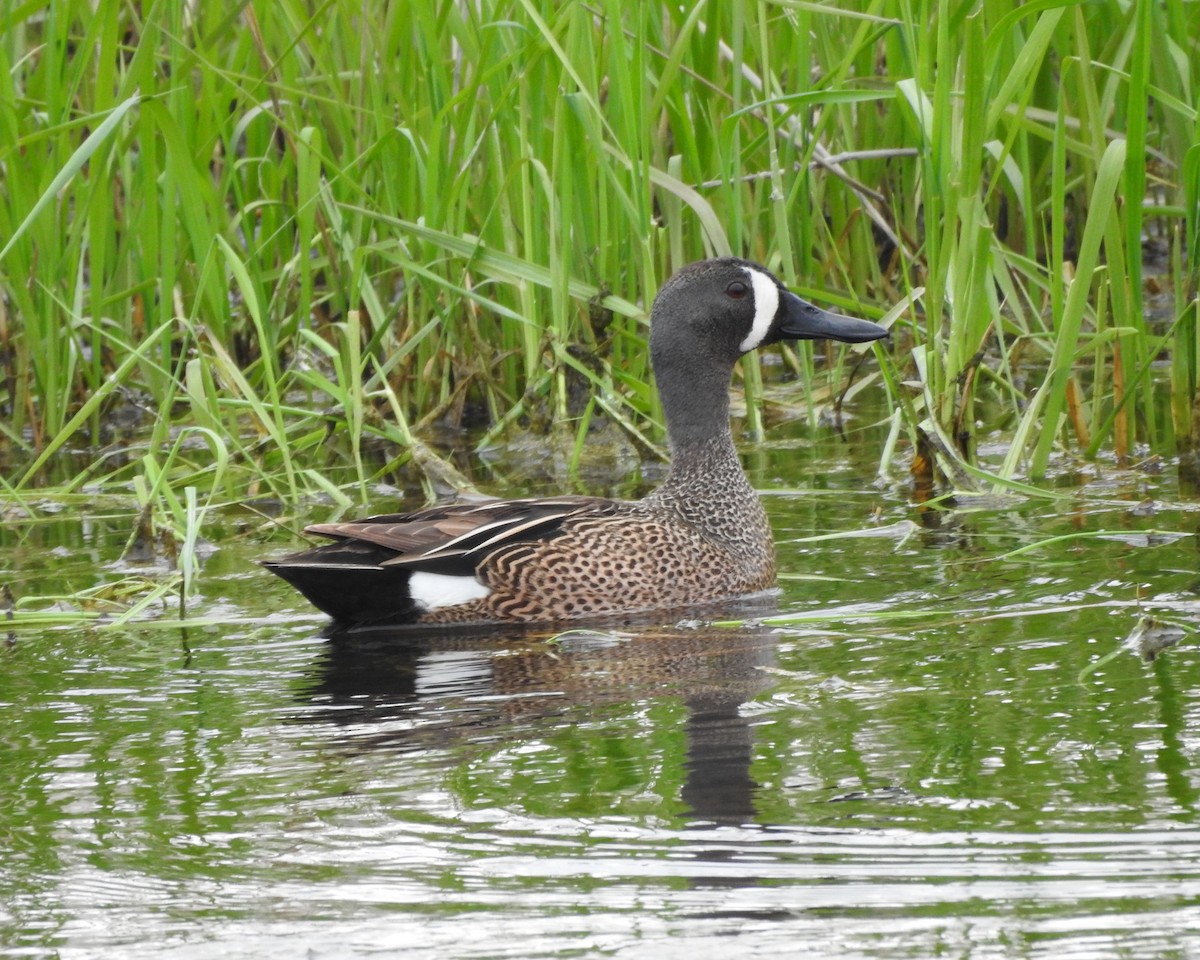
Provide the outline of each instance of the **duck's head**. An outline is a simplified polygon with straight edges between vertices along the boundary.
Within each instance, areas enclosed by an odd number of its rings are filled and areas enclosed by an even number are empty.
[[[652,364],[659,371],[679,363],[689,364],[701,359],[731,366],[741,356],[757,348],[784,340],[828,339],[854,343],[872,341],[887,336],[886,329],[871,322],[824,311],[787,290],[773,274],[757,263],[730,257],[695,262],[679,270],[662,287],[652,307],[650,340]]]
[[[696,262],[679,271],[663,285],[652,307],[650,339],[651,356],[672,447],[729,437],[728,388],[734,365],[740,357],[756,348],[784,340],[831,339],[846,342],[868,342],[887,336],[887,330],[873,323],[824,311],[791,293],[763,266],[737,258],[719,258]]]

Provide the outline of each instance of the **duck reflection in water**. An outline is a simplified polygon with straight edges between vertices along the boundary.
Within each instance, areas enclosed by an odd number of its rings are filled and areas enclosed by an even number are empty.
[[[531,722],[570,716],[573,723],[581,710],[612,707],[674,698],[686,706],[684,777],[679,798],[690,809],[692,821],[741,825],[755,821],[755,783],[750,772],[755,733],[739,707],[771,685],[777,637],[769,630],[698,627],[616,632],[573,630],[554,638],[493,628],[471,634],[430,631],[417,636],[407,627],[401,642],[386,629],[332,636],[316,673],[302,695],[308,706],[297,720],[330,722],[348,730],[341,744],[351,750],[414,751],[537,737],[546,727]]]

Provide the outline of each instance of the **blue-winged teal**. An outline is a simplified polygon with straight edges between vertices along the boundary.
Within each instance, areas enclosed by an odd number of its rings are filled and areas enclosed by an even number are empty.
[[[472,623],[550,621],[692,606],[741,596],[770,588],[775,580],[775,552],[767,517],[739,462],[730,432],[728,390],[735,361],[749,351],[783,340],[822,339],[864,343],[887,335],[876,323],[827,313],[791,294],[762,266],[740,259],[722,258],[692,263],[664,284],[652,307],[650,335],[651,360],[663,406],[672,460],[668,476],[656,490],[638,502],[574,496],[458,503],[350,522],[313,525],[306,530],[335,542],[264,563],[342,625],[372,622]]]

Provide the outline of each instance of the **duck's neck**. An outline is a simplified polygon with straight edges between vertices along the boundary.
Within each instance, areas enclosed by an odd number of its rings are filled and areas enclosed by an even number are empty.
[[[665,492],[686,493],[690,498],[707,499],[714,497],[754,495],[737,455],[730,428],[729,389],[731,370],[706,368],[699,366],[691,370],[672,369],[665,382],[660,378],[661,396],[671,456],[671,468],[660,489]]]
[[[744,574],[748,589],[758,589],[771,582],[774,575],[774,549],[767,515],[741,464],[735,449],[729,422],[729,384],[731,371],[727,369],[706,377],[702,364],[687,377],[677,368],[661,390],[671,455],[670,473],[659,487],[646,499],[657,510],[667,508],[711,542],[723,544],[729,549],[732,564]]]
[[[659,487],[660,491],[677,495],[686,494],[690,500],[728,500],[732,497],[757,497],[749,483],[735,448],[731,434],[727,428],[722,434],[698,440],[670,444],[671,464],[667,476]]]
[[[713,362],[701,356],[684,354],[661,356],[666,351],[656,351],[653,363],[669,440],[673,452],[718,437],[729,437],[729,388],[732,376],[732,366]]]

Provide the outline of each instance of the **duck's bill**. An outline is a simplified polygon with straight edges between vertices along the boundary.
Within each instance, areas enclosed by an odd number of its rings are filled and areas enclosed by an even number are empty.
[[[776,329],[782,338],[795,340],[808,339],[827,339],[850,343],[857,343],[873,341],[887,336],[888,332],[884,327],[866,320],[841,315],[825,311],[789,292],[782,294],[781,310],[784,314],[781,322]]]

